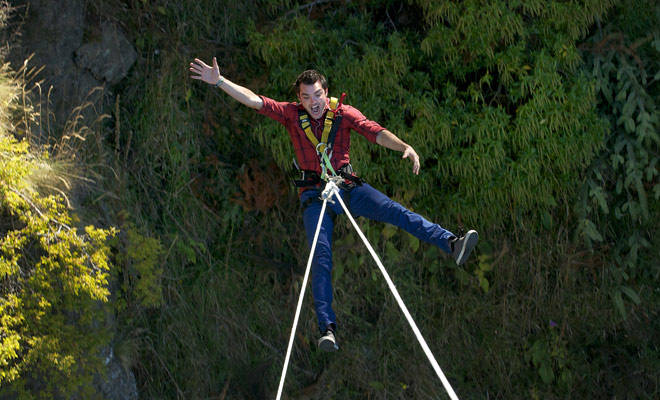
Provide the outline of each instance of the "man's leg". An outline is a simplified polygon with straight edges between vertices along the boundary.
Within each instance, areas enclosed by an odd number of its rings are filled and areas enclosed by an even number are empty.
[[[365,183],[361,186],[355,187],[351,193],[351,209],[355,216],[362,216],[367,218],[392,224],[405,230],[422,241],[436,245],[444,251],[451,254],[452,252],[449,242],[450,239],[457,238],[454,234],[438,225],[427,220],[421,216],[407,209],[398,203],[392,200],[382,193]]]
[[[326,211],[323,217],[321,227],[312,261],[312,287],[316,314],[320,331],[325,332],[328,326],[336,327],[336,317],[332,307],[333,296],[331,282],[332,258],[331,246],[334,223],[333,219],[328,211],[330,207],[326,207]],[[320,213],[322,207],[322,203],[316,201],[309,204],[303,212],[303,220],[309,248],[311,248]],[[306,191],[301,198],[301,202],[310,197]],[[315,190],[316,196],[318,196],[318,192]]]

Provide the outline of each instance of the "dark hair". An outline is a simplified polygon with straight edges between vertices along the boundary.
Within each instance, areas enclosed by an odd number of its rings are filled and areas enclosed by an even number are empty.
[[[300,84],[312,85],[319,81],[323,89],[327,89],[328,87],[327,81],[325,77],[321,74],[315,70],[306,70],[299,75],[296,80],[294,84],[296,89],[296,93],[300,93]]]

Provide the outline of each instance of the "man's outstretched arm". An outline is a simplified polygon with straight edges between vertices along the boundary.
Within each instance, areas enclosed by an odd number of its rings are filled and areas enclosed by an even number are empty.
[[[402,158],[410,158],[413,163],[413,168],[412,172],[419,175],[420,163],[418,155],[412,147],[404,142],[391,132],[385,129],[384,129],[378,133],[376,139],[376,143],[389,149],[402,152],[403,154]]]
[[[190,65],[190,71],[194,74],[190,76],[193,79],[201,80],[209,84],[217,86],[225,92],[231,97],[237,101],[253,109],[260,110],[263,105],[262,99],[249,89],[234,83],[226,79],[220,73],[216,58],[214,56],[212,67],[206,64],[202,61],[196,58]]]

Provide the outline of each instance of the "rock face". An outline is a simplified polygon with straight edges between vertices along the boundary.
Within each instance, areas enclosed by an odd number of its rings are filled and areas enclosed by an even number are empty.
[[[29,64],[34,67],[45,67],[38,77],[43,80],[42,104],[48,99],[57,125],[63,125],[70,116],[72,109],[86,102],[92,102],[97,110],[103,109],[103,104],[113,104],[111,86],[121,82],[137,58],[136,52],[122,31],[113,22],[107,21],[86,25],[86,14],[83,0],[11,0],[11,6],[15,8],[11,24],[20,28],[17,42],[11,43],[8,58],[14,69],[23,64],[25,60],[33,54]],[[104,91],[96,91],[90,98],[90,94],[97,87],[103,87]],[[50,96],[46,98],[50,88]]]
[[[95,386],[98,388],[104,399],[109,400],[138,400],[138,394],[136,388],[136,382],[134,376],[131,372],[126,370],[115,355],[112,348],[108,347],[103,354],[104,364],[106,367],[107,374],[105,377],[97,376],[94,381]]]
[[[82,44],[75,52],[75,62],[78,67],[84,71],[89,71],[97,81],[113,85],[119,82],[126,74],[135,61],[137,56],[135,51],[120,29],[111,23],[105,22],[101,24],[101,34],[98,40]]]
[[[45,67],[36,79],[43,80],[42,109],[46,110],[47,101],[56,126],[63,126],[69,118],[73,109],[87,102],[93,104],[94,114],[83,115],[84,122],[90,123],[113,102],[112,87],[124,78],[137,58],[136,52],[122,31],[113,22],[105,21],[93,26],[86,25],[87,17],[83,0],[10,0],[10,6],[14,9],[7,28],[11,34],[3,33],[2,38],[10,38],[7,60],[15,71],[32,55],[28,65],[35,68]],[[138,400],[138,395],[136,383],[133,373],[125,368],[113,354],[112,347],[108,347],[105,356],[106,373],[96,377],[94,381],[100,397],[111,400]],[[99,86],[105,90],[93,90]]]

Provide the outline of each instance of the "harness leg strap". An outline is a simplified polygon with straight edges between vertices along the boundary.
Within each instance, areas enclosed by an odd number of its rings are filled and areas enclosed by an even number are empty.
[[[302,213],[304,213],[306,208],[311,204],[314,203],[323,203],[323,199],[322,201],[320,197],[313,197],[306,200],[306,201],[301,204],[301,209]],[[336,212],[329,207],[326,207],[325,213],[329,215],[334,223],[336,220],[337,215]]]

